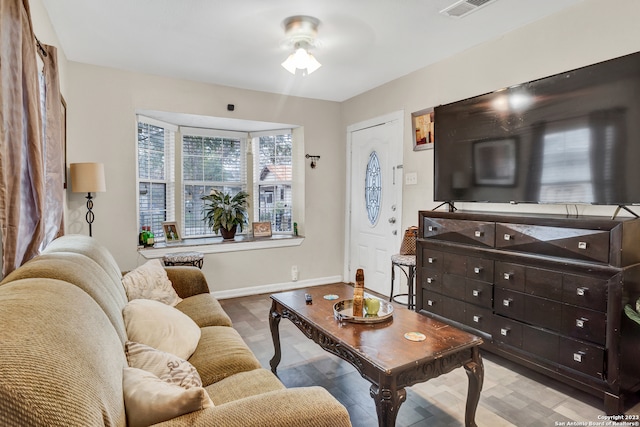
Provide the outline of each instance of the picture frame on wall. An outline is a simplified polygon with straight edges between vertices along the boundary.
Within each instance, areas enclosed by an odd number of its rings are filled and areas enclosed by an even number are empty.
[[[253,236],[256,238],[265,237],[272,237],[271,222],[267,221],[268,222],[253,222],[252,225]]]
[[[179,232],[177,223],[174,221],[169,221],[167,222],[163,222],[162,225],[165,238],[165,242],[168,244],[180,242],[182,240]]]
[[[414,151],[433,149],[435,143],[434,126],[434,112],[433,108],[429,108],[412,113],[412,126],[414,143],[413,148]]]

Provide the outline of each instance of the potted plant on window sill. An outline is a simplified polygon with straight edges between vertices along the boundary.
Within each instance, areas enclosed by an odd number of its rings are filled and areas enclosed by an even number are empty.
[[[234,195],[217,190],[212,190],[210,194],[202,197],[204,204],[203,208],[204,220],[208,227],[212,229],[214,233],[220,232],[225,240],[234,240],[237,228],[242,231],[244,226],[247,222],[247,210],[249,203],[249,195],[246,191],[241,191]]]

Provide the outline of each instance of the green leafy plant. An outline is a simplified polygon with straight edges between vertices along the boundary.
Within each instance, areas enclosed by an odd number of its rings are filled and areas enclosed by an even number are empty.
[[[625,305],[624,309],[625,313],[630,319],[639,324],[640,324],[640,298],[636,301],[635,306],[635,311],[634,308],[629,304]]]
[[[230,231],[236,226],[242,231],[244,226],[247,222],[247,209],[249,205],[249,195],[246,191],[241,191],[234,195],[217,190],[212,190],[211,194],[201,197],[204,202],[203,211],[203,219],[209,227],[217,234],[221,228]]]

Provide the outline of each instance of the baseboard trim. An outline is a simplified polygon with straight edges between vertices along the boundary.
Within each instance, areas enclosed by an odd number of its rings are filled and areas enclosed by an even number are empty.
[[[218,299],[227,299],[261,294],[281,292],[296,289],[322,285],[340,282],[343,282],[343,276],[330,276],[319,278],[281,283],[234,289],[230,290],[212,291],[211,294]]]

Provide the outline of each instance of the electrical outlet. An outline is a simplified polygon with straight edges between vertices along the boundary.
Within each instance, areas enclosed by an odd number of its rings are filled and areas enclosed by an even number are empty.
[[[417,172],[411,172],[405,174],[405,185],[417,185]]]
[[[291,278],[294,282],[298,280],[298,269],[295,265],[291,267]]]

